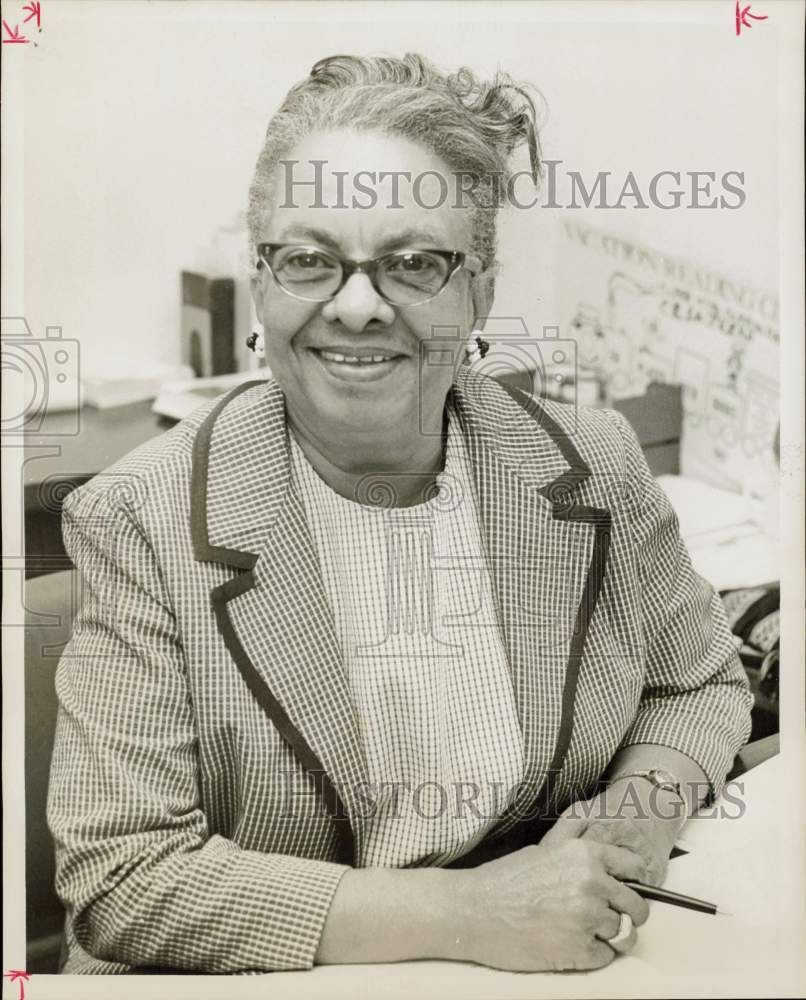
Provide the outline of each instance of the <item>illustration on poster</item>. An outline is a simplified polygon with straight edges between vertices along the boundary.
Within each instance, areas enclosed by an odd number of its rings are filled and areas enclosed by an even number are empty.
[[[563,252],[570,259],[563,273],[585,274],[588,291],[583,302],[568,293],[562,311],[578,344],[581,371],[598,378],[605,402],[643,395],[652,382],[679,384],[682,388],[684,409],[682,466],[703,471],[709,481],[741,491],[741,481],[758,478],[758,464],[775,467],[774,443],[778,427],[779,386],[773,374],[778,370],[779,331],[772,321],[778,314],[778,299],[698,267],[578,224],[568,224]]]

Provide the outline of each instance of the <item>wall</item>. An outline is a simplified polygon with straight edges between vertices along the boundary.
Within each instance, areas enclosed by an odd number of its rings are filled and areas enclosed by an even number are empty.
[[[591,178],[601,169],[648,179],[657,170],[744,170],[747,201],[742,210],[512,210],[502,224],[501,270],[495,313],[523,316],[531,332],[557,321],[557,283],[578,281],[580,276],[557,273],[554,263],[557,218],[568,214],[641,240],[667,253],[680,255],[765,289],[777,290],[776,27],[771,19],[736,39],[730,3],[618,5],[384,5],[384,23],[377,7],[303,4],[68,2],[43,4],[43,30],[38,48],[4,57],[25,56],[25,311],[35,333],[54,323],[80,341],[84,371],[178,359],[178,270],[201,263],[216,229],[237,225],[267,118],[289,86],[319,57],[332,52],[420,51],[449,68],[464,62],[482,72],[500,66],[539,85],[550,108],[544,135],[545,155]]]

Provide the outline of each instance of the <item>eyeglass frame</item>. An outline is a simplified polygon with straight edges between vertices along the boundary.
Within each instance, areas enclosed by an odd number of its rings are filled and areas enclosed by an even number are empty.
[[[464,267],[475,277],[483,268],[483,262],[479,257],[456,250],[420,249],[410,248],[387,252],[375,258],[358,261],[341,257],[333,252],[312,244],[302,244],[263,242],[256,245],[258,255],[257,268],[264,264],[279,288],[289,296],[300,301],[325,303],[333,300],[342,290],[354,273],[363,273],[368,277],[375,292],[387,304],[397,307],[406,307],[424,304],[434,299],[444,291],[456,273]],[[404,303],[392,301],[380,291],[376,279],[376,271],[380,262],[389,257],[412,253],[431,253],[449,259],[450,268],[442,286],[437,291],[418,301]],[[313,298],[300,296],[289,290],[275,275],[270,259],[263,255],[267,249],[273,254],[280,250],[290,247],[322,253],[337,260],[342,268],[342,279],[338,288],[330,295],[325,298]]]

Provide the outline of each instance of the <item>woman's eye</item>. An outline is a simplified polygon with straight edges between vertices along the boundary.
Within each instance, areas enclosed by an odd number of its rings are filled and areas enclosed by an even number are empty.
[[[285,263],[287,267],[302,270],[308,270],[327,269],[332,267],[333,263],[328,259],[316,253],[301,253],[293,255],[287,259]]]
[[[387,270],[392,272],[396,271],[411,274],[420,274],[434,269],[434,260],[430,256],[423,254],[407,254],[392,259],[389,263]]]
[[[404,270],[412,272],[417,272],[426,269],[432,265],[431,259],[421,255],[410,254],[402,259],[402,265]]]
[[[413,255],[402,259],[402,266],[404,270],[415,272],[420,270],[426,266],[427,262],[421,258]]]

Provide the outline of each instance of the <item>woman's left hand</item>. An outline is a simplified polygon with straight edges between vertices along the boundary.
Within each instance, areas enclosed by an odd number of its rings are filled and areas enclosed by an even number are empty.
[[[544,839],[548,841],[581,837],[628,849],[642,858],[646,866],[646,873],[643,879],[646,883],[660,885],[665,878],[670,853],[685,819],[679,799],[671,792],[658,792],[651,783],[641,778],[623,778],[615,781],[593,799],[572,805],[563,813]]]

